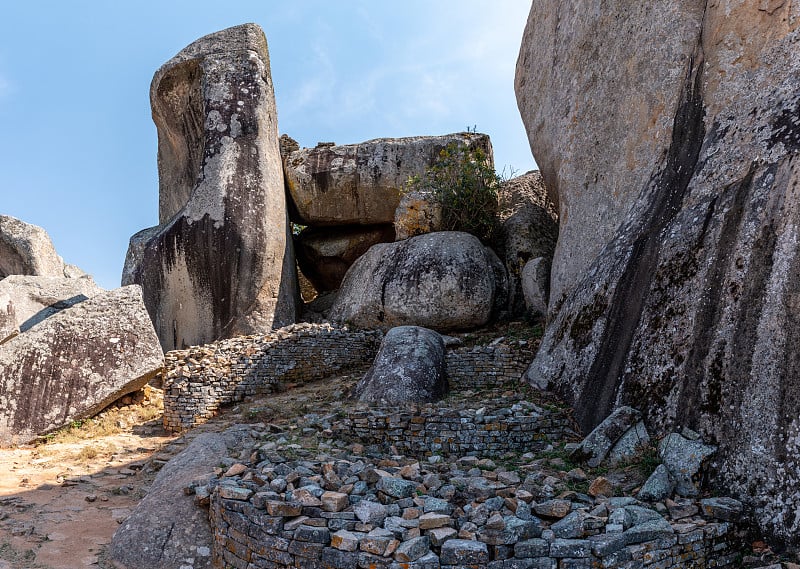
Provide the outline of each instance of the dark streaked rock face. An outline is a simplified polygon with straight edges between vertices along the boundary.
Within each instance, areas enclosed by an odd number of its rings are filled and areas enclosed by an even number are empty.
[[[139,389],[163,367],[163,354],[142,301],[140,287],[129,286],[100,294],[53,315],[24,333],[0,345],[0,444],[26,442],[75,420],[90,416],[125,394]]]
[[[438,330],[469,329],[483,325],[506,304],[507,281],[504,267],[495,254],[472,235],[461,232],[438,232],[418,236],[399,242],[375,245],[359,258],[348,271],[330,314],[332,320],[367,328],[388,328],[401,325],[418,325]]]
[[[281,159],[278,144],[277,119],[266,40],[259,26],[247,24],[206,36],[191,44],[158,70],[151,85],[151,103],[159,137],[160,227],[134,235],[124,274],[125,281],[143,285],[145,301],[164,349],[181,348],[239,334],[253,333],[294,322],[296,315],[297,281],[286,210]]]
[[[401,326],[390,329],[384,338],[373,365],[367,373],[354,388],[352,396],[364,402],[389,405],[406,403],[435,401],[443,397],[448,389],[446,374],[445,347],[441,335],[434,331],[416,326]]]
[[[517,66],[517,96],[538,164],[560,205],[561,229],[553,267],[551,308],[556,310],[528,376],[535,383],[555,388],[576,405],[576,417],[588,431],[621,403],[642,408],[649,428],[661,436],[677,427],[688,426],[719,447],[712,483],[748,503],[764,533],[778,542],[800,545],[799,477],[794,459],[800,452],[800,301],[800,201],[798,172],[800,88],[800,6],[786,2],[701,1],[645,3],[607,2],[592,12],[535,0]]]

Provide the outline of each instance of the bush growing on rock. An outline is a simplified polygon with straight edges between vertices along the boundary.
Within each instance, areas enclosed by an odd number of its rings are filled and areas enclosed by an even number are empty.
[[[482,148],[470,148],[454,143],[450,143],[440,151],[437,161],[425,170],[423,175],[410,177],[406,186],[406,192],[417,191],[429,193],[441,207],[442,215],[442,230],[469,232],[485,242],[492,242],[498,230],[498,189],[502,179],[494,170],[490,156]]]

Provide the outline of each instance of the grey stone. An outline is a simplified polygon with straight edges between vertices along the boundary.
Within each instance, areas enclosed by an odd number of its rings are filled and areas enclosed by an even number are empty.
[[[630,429],[637,423],[641,416],[639,411],[627,406],[620,406],[596,427],[592,431],[571,454],[570,459],[584,461],[592,468],[599,466],[617,441]]]
[[[450,527],[439,527],[427,531],[426,534],[430,539],[432,547],[440,547],[448,540],[457,538],[458,531]]]
[[[377,139],[350,145],[336,145],[322,144],[310,149],[302,149],[289,153],[285,162],[287,185],[293,204],[297,222],[314,226],[347,225],[363,225],[393,223],[402,191],[409,177],[423,174],[426,168],[435,162],[441,150],[450,143],[472,148],[481,148],[491,157],[491,145],[487,134],[458,133],[441,136]]]
[[[319,292],[338,290],[347,271],[355,261],[359,257],[375,244],[394,241],[395,233],[392,225],[379,225],[377,226],[357,226],[324,228],[310,227],[303,230],[295,239],[297,260],[303,274]]]
[[[671,495],[674,488],[674,484],[671,479],[667,467],[660,463],[648,478],[637,495],[640,500],[651,502],[662,501]]]
[[[431,190],[426,188],[407,191],[402,193],[398,206],[395,211],[394,224],[397,241],[420,235],[443,230],[442,208]]]
[[[520,541],[514,545],[514,556],[520,558],[529,558],[544,557],[549,555],[550,543],[546,540],[538,538]]]
[[[584,537],[585,532],[584,521],[588,515],[579,510],[572,512],[562,519],[551,525],[550,529],[552,530],[556,538],[569,539],[575,539]]]
[[[440,334],[432,330],[414,326],[401,326],[393,328],[385,335],[373,365],[353,389],[352,396],[363,402],[394,405],[405,403],[437,401],[445,395],[448,389],[444,343]]]
[[[90,416],[126,394],[141,388],[163,368],[163,355],[142,301],[141,290],[135,285],[103,293],[56,314],[24,333],[0,344],[0,443],[25,442],[76,420]]]
[[[648,522],[661,520],[664,518],[656,511],[646,507],[635,505],[624,506],[626,516],[630,521],[624,525],[636,526]]]
[[[639,406],[653,436],[663,437],[674,425],[687,425],[720,444],[710,484],[749,505],[764,536],[784,544],[800,545],[800,496],[794,476],[785,477],[785,457],[800,454],[797,425],[800,399],[782,395],[800,392],[800,375],[795,374],[800,328],[796,307],[796,268],[800,243],[795,234],[800,201],[795,191],[798,138],[795,119],[800,93],[800,63],[797,54],[799,6],[788,2],[666,2],[633,4],[620,0],[600,3],[594,9],[535,0],[518,62],[516,92],[537,163],[560,210],[560,235],[554,261],[550,304],[553,314],[528,377],[538,384],[548,384],[574,405],[581,429],[593,429],[617,403]],[[777,432],[786,440],[775,445]]]
[[[609,452],[607,458],[607,462],[613,466],[625,461],[634,459],[651,441],[649,434],[643,421],[640,421],[633,427],[627,430]]]
[[[21,333],[50,316],[98,294],[103,290],[88,276],[75,278],[40,276],[11,275],[0,280],[0,299],[7,298],[13,305],[17,325]]]
[[[224,337],[261,332],[295,322],[299,292],[287,214],[274,99],[266,40],[262,31],[256,24],[245,24],[205,36],[186,47],[157,71],[151,85],[151,103],[158,134],[159,200],[159,227],[134,236],[124,273],[126,281],[140,284],[158,335],[165,350],[207,343]]]
[[[562,518],[570,513],[572,503],[568,500],[558,499],[552,499],[533,505],[533,511],[538,515],[551,518]]]
[[[729,521],[736,521],[740,519],[743,509],[743,503],[737,500],[729,497],[715,497],[700,500],[700,504],[703,514],[711,518]]]
[[[660,539],[669,538],[674,535],[674,530],[668,521],[661,518],[644,522],[634,526],[624,532],[623,535],[629,545]]]
[[[394,555],[395,559],[402,562],[409,562],[418,560],[430,551],[430,539],[426,536],[419,536],[403,542],[397,549]]]
[[[682,496],[696,496],[699,492],[693,478],[698,474],[706,459],[716,452],[716,447],[703,444],[702,441],[690,440],[676,433],[671,433],[659,443],[659,454],[663,463],[675,484],[675,492]]]
[[[442,565],[475,565],[488,563],[489,559],[489,553],[486,544],[478,541],[459,539],[454,539],[446,542],[441,549],[440,560]]]
[[[296,529],[294,535],[294,539],[297,541],[324,544],[329,544],[331,540],[330,532],[327,527],[317,527],[303,524]]]
[[[0,344],[17,335],[19,332],[16,313],[13,303],[9,296],[0,295]]]
[[[22,221],[7,215],[0,215],[0,278],[12,275],[47,276],[64,278],[83,275],[82,270],[66,265],[63,260],[57,253],[49,236],[43,228]]]
[[[556,558],[586,558],[591,556],[591,542],[584,539],[555,539],[550,546],[550,556]]]
[[[210,558],[197,555],[199,548],[211,548],[213,539],[207,511],[196,506],[191,497],[184,494],[182,488],[199,480],[210,480],[214,468],[229,455],[230,449],[238,448],[250,440],[250,426],[235,426],[221,433],[204,433],[197,435],[186,448],[163,466],[150,487],[146,495],[115,533],[108,549],[109,558],[120,567],[127,569],[172,569],[187,563],[189,558],[194,558],[193,565],[195,569],[207,569],[211,567]]]
[[[550,265],[556,244],[558,233],[557,214],[554,206],[548,197],[541,174],[536,170],[503,182],[498,193],[502,240],[502,257],[509,277],[509,309],[513,315],[528,312],[546,315],[549,291]],[[528,266],[532,261],[538,260],[534,265]]]
[[[496,255],[472,235],[460,232],[439,232],[419,236],[395,243],[375,245],[355,262],[348,271],[330,314],[332,320],[368,328],[387,328],[399,325],[418,325],[441,331],[472,328],[484,325],[505,303],[507,286],[505,271]]]
[[[367,524],[371,524],[376,526],[380,526],[388,515],[388,511],[385,505],[368,500],[361,500],[353,507],[353,511],[361,522]]]
[[[407,498],[414,495],[416,488],[416,483],[399,478],[388,476],[384,476],[379,479],[376,485],[376,489],[393,498]]]

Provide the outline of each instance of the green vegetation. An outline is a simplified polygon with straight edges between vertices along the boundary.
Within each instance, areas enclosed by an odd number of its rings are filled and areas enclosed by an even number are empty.
[[[498,219],[498,189],[502,179],[494,170],[486,153],[480,148],[468,148],[452,142],[441,150],[435,164],[427,169],[422,177],[416,176],[409,179],[406,187],[407,191],[417,190],[431,193],[441,207],[443,230],[468,232],[487,243],[492,242],[496,236],[499,224]]]

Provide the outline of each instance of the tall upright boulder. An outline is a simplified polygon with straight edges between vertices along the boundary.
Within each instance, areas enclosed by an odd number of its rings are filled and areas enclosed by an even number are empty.
[[[534,0],[517,65],[516,94],[535,156],[561,213],[560,235],[553,267],[551,309],[557,309],[527,378],[539,385],[555,388],[575,403],[578,422],[588,431],[620,404],[633,404],[644,411],[649,428],[663,435],[672,427],[689,426],[717,445],[715,484],[751,504],[761,528],[777,541],[800,546],[800,479],[794,457],[800,455],[800,225],[798,158],[800,145],[800,4],[780,1],[702,0],[637,3],[613,0],[592,6]]]
[[[286,208],[281,158],[278,145],[277,116],[266,39],[258,25],[244,24],[203,37],[185,48],[155,73],[150,92],[154,121],[158,130],[159,226],[134,235],[124,273],[125,281],[142,285],[146,303],[164,350],[198,344],[233,335],[252,333],[293,322],[296,316],[297,282]]]
[[[85,274],[75,266],[65,264],[63,260],[56,251],[50,237],[44,229],[7,215],[0,215],[0,279],[10,275],[53,276],[51,277],[76,277]]]

